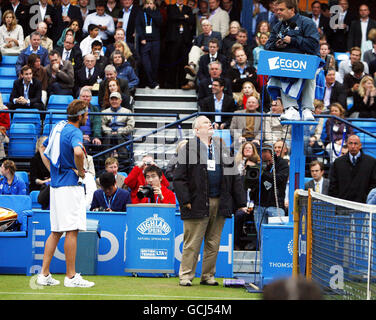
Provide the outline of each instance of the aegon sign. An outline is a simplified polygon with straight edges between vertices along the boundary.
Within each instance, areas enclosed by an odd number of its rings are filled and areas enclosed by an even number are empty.
[[[286,77],[306,79],[313,79],[318,68],[320,64],[325,62],[318,56],[283,52],[263,50],[260,53],[258,68],[258,74],[263,75],[273,76],[280,77]]]
[[[280,69],[283,70],[291,70],[295,71],[306,70],[307,68],[307,62],[305,61],[300,60],[282,59],[279,57],[274,57],[276,58],[272,58],[268,59],[269,66],[270,70]]]

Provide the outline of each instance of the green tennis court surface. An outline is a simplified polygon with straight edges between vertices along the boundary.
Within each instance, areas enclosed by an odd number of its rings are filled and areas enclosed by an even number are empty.
[[[178,278],[151,278],[131,277],[109,276],[84,276],[85,279],[95,282],[95,286],[91,288],[67,288],[63,286],[64,279],[64,275],[58,274],[53,277],[60,281],[60,285],[51,287],[41,287],[36,284],[36,276],[29,277],[18,275],[0,275],[0,300],[110,300],[218,300],[256,300],[261,299],[261,294],[249,294],[245,288],[233,288],[223,287],[222,279],[216,279],[220,282],[218,287],[203,286],[199,284],[200,280],[199,278],[194,279],[192,287],[182,287],[178,285]]]

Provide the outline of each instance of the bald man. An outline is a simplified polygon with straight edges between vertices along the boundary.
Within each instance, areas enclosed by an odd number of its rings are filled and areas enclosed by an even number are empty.
[[[348,153],[338,158],[332,163],[329,174],[329,178],[330,182],[329,187],[329,195],[343,199],[357,202],[366,203],[367,196],[371,189],[376,188],[376,159],[364,153],[362,149],[362,145],[360,139],[357,135],[352,135],[347,139]]]
[[[181,217],[184,227],[184,237],[182,257],[179,273],[179,286],[191,286],[194,278],[201,245],[204,238],[204,249],[200,285],[218,286],[218,282],[214,279],[215,269],[222,231],[226,218],[231,218],[235,207],[246,212],[246,202],[243,184],[230,156],[229,150],[218,137],[213,137],[214,130],[211,122],[206,116],[199,116],[193,123],[194,138],[189,139],[186,145],[179,149],[177,166],[174,173],[174,188],[180,204]]]

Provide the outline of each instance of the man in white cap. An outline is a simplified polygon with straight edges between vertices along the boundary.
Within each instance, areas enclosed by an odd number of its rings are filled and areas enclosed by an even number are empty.
[[[110,107],[102,111],[103,114],[113,113],[113,115],[104,115],[102,118],[102,129],[104,136],[103,143],[108,146],[112,146],[123,143],[129,139],[135,126],[135,122],[134,117],[127,115],[132,112],[128,109],[121,107],[122,99],[122,95],[118,92],[112,92],[110,95]],[[127,154],[126,148],[122,147],[118,151]],[[111,156],[118,157],[117,151]]]

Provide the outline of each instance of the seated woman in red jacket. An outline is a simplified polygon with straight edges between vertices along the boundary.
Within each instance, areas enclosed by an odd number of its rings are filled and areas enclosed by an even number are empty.
[[[147,184],[144,175],[144,171],[147,167],[151,165],[155,165],[153,157],[149,155],[145,155],[142,159],[141,162],[136,165],[131,171],[125,179],[123,188],[129,187],[131,190],[131,199],[132,203],[139,203],[137,196],[138,191],[140,186]],[[167,188],[169,187],[169,183],[165,176],[162,173],[162,180],[161,184]]]
[[[155,165],[150,165],[145,168],[144,173],[146,185],[141,185],[138,190],[137,195],[137,202],[131,202],[134,203],[145,203],[174,204],[176,203],[175,194],[170,190],[166,187],[162,185],[162,179],[163,174],[161,169]]]

